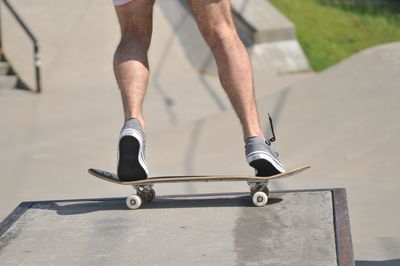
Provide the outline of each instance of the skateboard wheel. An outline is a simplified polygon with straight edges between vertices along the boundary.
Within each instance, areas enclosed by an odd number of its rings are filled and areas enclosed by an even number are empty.
[[[138,195],[132,195],[128,197],[127,196],[126,203],[128,208],[131,209],[137,209],[141,206],[142,200]]]
[[[138,194],[143,200],[143,201],[147,203],[153,201],[155,197],[156,193],[154,189],[149,189],[151,190],[146,190],[140,191],[140,194]]]
[[[147,202],[150,202],[154,200],[156,195],[156,193],[154,189],[151,189],[149,195],[149,201]]]
[[[266,193],[262,191],[258,191],[254,193],[252,197],[253,204],[258,207],[262,207],[266,205],[268,200],[268,197]]]
[[[268,197],[269,195],[269,190],[267,186],[265,186],[262,188],[262,192],[264,192]]]

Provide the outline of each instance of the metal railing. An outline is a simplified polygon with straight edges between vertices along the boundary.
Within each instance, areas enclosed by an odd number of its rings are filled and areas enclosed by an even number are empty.
[[[0,1],[4,3],[4,4],[13,16],[32,42],[33,46],[33,55],[35,74],[35,78],[36,92],[39,93],[42,91],[41,82],[41,61],[39,57],[39,43],[37,39],[27,25],[18,14],[15,9],[10,3],[8,0],[0,0]],[[1,26],[1,20],[0,23],[0,48],[2,48]]]

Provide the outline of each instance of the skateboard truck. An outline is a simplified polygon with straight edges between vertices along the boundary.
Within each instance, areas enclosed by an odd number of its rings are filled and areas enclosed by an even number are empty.
[[[268,180],[261,181],[255,180],[248,180],[248,185],[249,185],[252,198],[252,201],[255,206],[260,207],[264,206],[267,204],[269,193],[268,184]],[[272,136],[272,138],[268,139],[267,142],[274,142],[276,139],[273,124],[272,119],[269,113],[268,112],[268,117],[270,125]]]
[[[128,209],[137,209],[142,205],[142,201],[146,203],[150,202],[155,199],[156,193],[153,188],[154,184],[145,184],[143,185],[131,185],[136,190],[136,194],[132,194],[131,196],[127,197],[126,202]],[[250,188],[250,192],[252,197],[252,201],[255,206],[260,207],[264,206],[267,204],[269,193],[268,185],[268,181],[253,181],[249,180],[248,184]]]
[[[126,202],[128,208],[132,209],[136,209],[140,207],[143,201],[146,203],[150,202],[155,199],[156,194],[155,190],[153,188],[154,184],[149,183],[151,184],[136,185],[132,185],[132,187],[136,190],[136,194],[132,194],[131,196],[127,197]]]
[[[264,181],[254,181],[250,180],[249,179],[248,184],[250,188],[250,192],[252,197],[252,201],[255,206],[260,207],[264,206],[267,204],[269,193],[268,184],[268,180]]]

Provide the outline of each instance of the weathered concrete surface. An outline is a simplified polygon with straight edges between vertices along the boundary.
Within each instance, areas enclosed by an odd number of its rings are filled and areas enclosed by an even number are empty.
[[[293,265],[314,265],[319,266],[336,265],[336,255],[331,192],[319,192],[281,193],[271,194],[270,204],[263,208],[252,207],[248,195],[190,198],[165,198],[156,200],[135,211],[126,210],[124,200],[72,202],[59,202],[35,204],[0,238],[0,260],[3,265],[19,265],[23,264],[38,265],[133,265]]]

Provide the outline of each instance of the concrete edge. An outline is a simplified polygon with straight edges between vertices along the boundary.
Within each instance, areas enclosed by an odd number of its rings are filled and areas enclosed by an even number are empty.
[[[20,218],[33,204],[32,202],[22,202],[2,221],[0,223],[0,237]]]
[[[352,244],[351,232],[350,225],[349,215],[347,203],[346,191],[343,187],[342,189],[332,189],[332,195],[333,199],[332,200],[333,206],[334,218],[336,245],[337,261],[339,266],[350,265],[355,265],[354,258],[354,254]]]
[[[265,0],[232,0],[231,2],[233,13],[241,19],[253,34],[253,42],[257,44],[258,43],[271,42],[287,40],[292,40],[296,38],[295,33],[295,27],[292,22],[269,2]]]

